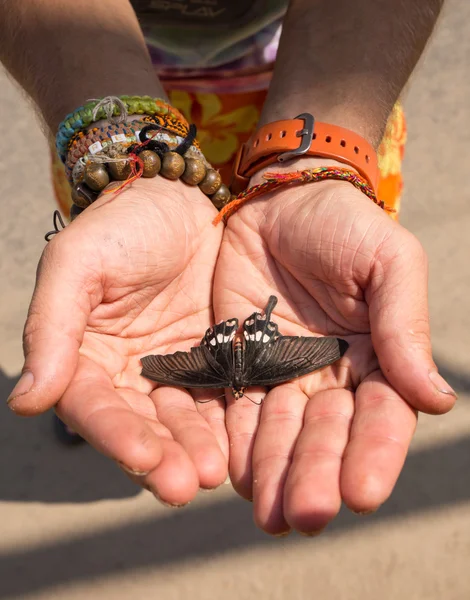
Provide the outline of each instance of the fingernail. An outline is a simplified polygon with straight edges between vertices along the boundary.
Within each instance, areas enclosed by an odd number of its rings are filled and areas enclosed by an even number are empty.
[[[148,475],[149,471],[141,471],[127,467],[123,462],[117,461],[121,469],[127,473],[131,475],[138,476],[144,476]]]
[[[291,532],[293,530],[289,529],[286,531],[285,531],[278,533],[273,534],[274,537],[284,537],[288,536]]]
[[[32,371],[24,371],[19,380],[10,394],[6,402],[9,403],[16,398],[29,392],[33,385],[34,381],[34,377]]]
[[[323,533],[325,531],[326,527],[321,528],[321,529],[309,532],[306,532],[298,531],[299,534],[305,537],[316,537]]]
[[[166,507],[173,508],[182,508],[191,503],[189,502],[180,504],[170,503],[167,502],[163,500],[162,499],[156,492],[152,490],[152,492],[154,496],[160,503]]]
[[[432,382],[436,388],[439,392],[444,394],[453,396],[457,398],[457,394],[456,393],[445,380],[437,371],[433,371],[429,373],[429,377]]]
[[[370,510],[366,510],[358,511],[352,510],[352,511],[355,515],[362,516],[366,516],[372,514],[376,512],[376,509],[368,509]]]

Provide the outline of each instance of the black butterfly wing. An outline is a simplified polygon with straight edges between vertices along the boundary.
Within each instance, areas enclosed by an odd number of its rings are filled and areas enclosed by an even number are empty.
[[[264,313],[256,312],[251,315],[244,321],[243,328],[243,333],[245,340],[245,368],[252,366],[259,357],[265,346],[280,337],[277,324],[270,320],[272,311],[277,302],[276,296],[271,296],[265,309]]]
[[[232,383],[233,359],[233,347],[232,342],[238,327],[238,322],[235,318],[218,324],[207,330],[200,346],[191,348],[189,352],[178,352],[166,355],[150,355],[143,357],[141,361],[143,368],[141,373],[144,377],[164,384],[185,387],[219,388],[224,387],[231,387]]]
[[[280,336],[273,340],[261,343],[255,358],[251,363],[245,363],[244,384],[248,386],[257,385],[272,385],[282,383],[312,372],[335,362],[346,352],[348,345],[347,341],[334,337],[302,337]]]

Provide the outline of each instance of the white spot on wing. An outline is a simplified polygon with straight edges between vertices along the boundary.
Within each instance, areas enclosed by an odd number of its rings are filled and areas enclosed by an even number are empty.
[[[266,320],[266,316],[259,313],[256,314],[256,319],[259,320],[263,321]]]
[[[227,335],[225,336],[224,336],[223,340],[225,343],[229,341],[233,338],[233,335]]]
[[[219,333],[218,335],[217,333],[217,341],[220,343],[222,343],[224,339],[224,338],[223,334]]]
[[[265,333],[262,340],[264,344],[265,343],[269,342],[271,338],[266,334]]]
[[[244,331],[244,335],[245,339],[249,340],[250,338],[250,337],[247,331]]]
[[[256,341],[260,341],[262,336],[262,332],[261,331],[257,331],[256,334]]]
[[[250,326],[254,324],[254,319],[252,318],[248,320],[244,323],[249,326]]]
[[[209,342],[212,346],[216,346],[216,342],[217,343],[215,338],[211,338]]]

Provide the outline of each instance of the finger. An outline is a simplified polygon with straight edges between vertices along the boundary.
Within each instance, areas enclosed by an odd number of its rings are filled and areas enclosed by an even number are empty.
[[[197,471],[190,457],[187,452],[178,442],[164,438],[161,440],[162,446],[162,459],[155,469],[153,469],[145,479],[146,483],[157,499],[167,505],[175,507],[183,506],[193,500],[197,494],[199,487],[199,480]]]
[[[45,248],[38,270],[36,284],[24,330],[23,341],[25,360],[21,378],[10,395],[9,402],[10,408],[20,415],[28,416],[43,412],[53,406],[63,394],[75,371],[78,359],[78,352],[92,305],[99,303],[100,285],[95,276],[77,257],[77,250],[80,246],[74,242],[74,235],[64,231]]]
[[[193,395],[195,401],[196,409],[208,424],[215,437],[224,456],[228,465],[229,455],[229,445],[225,420],[225,414],[226,414],[224,397],[220,398],[212,399],[213,391],[201,390],[194,390]]]
[[[284,385],[275,388],[268,394],[264,402],[259,426],[253,452],[253,489],[254,519],[258,526],[268,533],[276,535],[287,532],[290,528],[284,516],[284,507],[283,503],[284,485],[289,471],[294,450],[297,439],[302,429],[305,407],[308,400],[306,395],[293,385]]]
[[[74,378],[57,407],[57,412],[63,420],[100,452],[117,462],[134,480],[139,479],[145,487],[150,488],[157,497],[163,501],[175,505],[182,505],[193,499],[198,490],[198,479],[196,469],[183,448],[173,439],[167,429],[157,421],[140,415],[134,412],[127,401],[114,390],[112,383],[106,373],[98,366],[85,358],[81,358]]]
[[[369,300],[372,340],[382,371],[387,379],[406,400],[419,411],[436,414],[444,413],[451,409],[456,399],[455,392],[439,374],[432,357],[427,296],[428,285],[427,278],[427,260],[423,249],[411,234],[403,234],[403,228],[399,228],[394,235],[401,235],[395,244],[393,236],[382,247],[372,275]]]
[[[159,435],[149,423],[149,419],[144,418],[133,411],[125,400],[117,393],[105,371],[87,358],[81,357],[74,379],[57,405],[56,411],[60,418],[78,433],[100,452],[125,466],[128,470],[138,474],[147,473],[162,460],[162,452]]]
[[[354,394],[342,388],[341,390],[327,390],[319,392],[308,402],[305,413],[303,428],[296,445],[284,492],[284,517],[292,528],[303,533],[312,534],[320,532],[339,512],[341,505],[340,477],[343,455],[348,442],[351,422],[354,412]]]
[[[351,430],[350,440],[345,452],[341,477],[341,492],[344,501],[353,511],[363,513],[374,511],[388,498],[391,493],[403,466],[410,443],[416,427],[417,419],[416,413],[409,405],[386,381],[380,372],[376,371],[370,375],[361,383],[356,392],[356,410]]]
[[[162,458],[156,467],[147,473],[139,473],[128,469],[122,464],[118,464],[121,468],[133,482],[149,491],[162,503],[171,507],[181,507],[192,501],[198,492],[198,480],[196,471],[188,455],[179,443],[166,436],[161,436]]]
[[[228,471],[227,460],[222,451],[212,430],[207,422],[198,412],[192,397],[187,391],[171,387],[160,387],[150,394],[155,404],[159,421],[170,431],[173,437],[185,450],[197,472],[200,487],[206,489],[214,488],[220,485],[226,480]]]
[[[236,401],[229,392],[227,396],[226,424],[229,441],[229,470],[231,482],[237,493],[247,500],[251,500],[253,496],[253,480],[252,459],[253,447],[261,411],[261,404],[267,394],[263,391],[250,388],[250,400],[246,395]]]

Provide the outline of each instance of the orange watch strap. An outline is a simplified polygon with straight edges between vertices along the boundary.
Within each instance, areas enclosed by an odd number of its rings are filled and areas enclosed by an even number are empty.
[[[248,187],[250,177],[263,168],[276,162],[281,162],[302,156],[316,156],[334,159],[347,164],[356,169],[368,182],[376,193],[379,175],[376,151],[364,138],[352,131],[338,126],[315,121],[313,116],[308,113],[303,113],[294,119],[277,121],[264,125],[238,150],[233,169],[232,178],[230,187],[233,194],[238,194]]]

